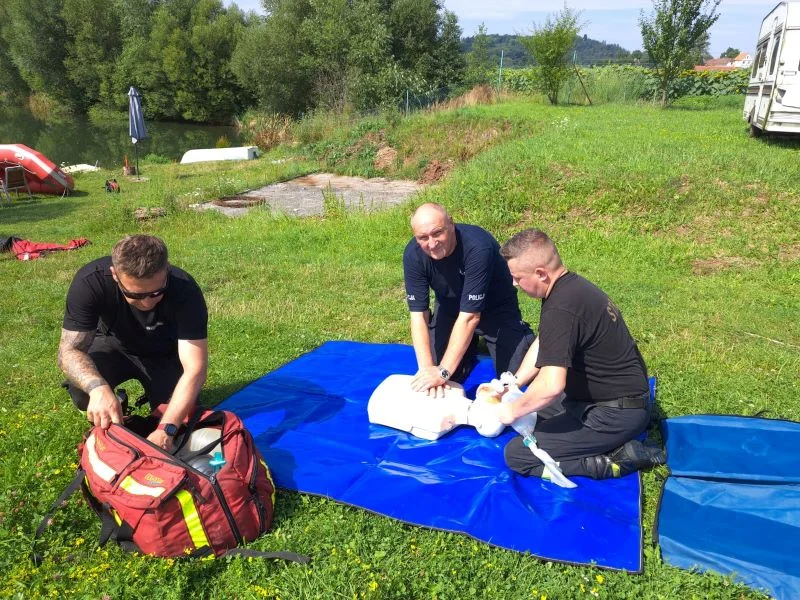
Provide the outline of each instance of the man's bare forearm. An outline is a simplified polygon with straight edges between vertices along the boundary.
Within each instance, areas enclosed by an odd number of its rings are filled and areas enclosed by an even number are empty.
[[[58,364],[62,371],[73,384],[84,392],[89,393],[96,388],[108,384],[98,371],[88,352],[95,335],[94,331],[88,332],[70,331],[62,328],[61,337],[58,354]]]

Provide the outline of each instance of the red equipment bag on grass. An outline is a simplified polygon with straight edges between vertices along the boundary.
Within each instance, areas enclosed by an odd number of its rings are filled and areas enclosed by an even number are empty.
[[[176,453],[169,454],[131,429],[143,429],[127,419],[126,426],[112,424],[107,430],[93,427],[78,448],[80,462],[76,477],[53,506],[34,535],[34,542],[49,524],[53,512],[79,487],[101,521],[100,546],[113,538],[123,549],[161,557],[186,557],[219,556],[236,554],[308,562],[308,557],[288,552],[260,552],[237,548],[240,544],[253,541],[269,529],[273,515],[275,490],[269,470],[241,420],[233,412],[205,410],[180,430],[175,439]],[[159,419],[151,417],[141,433],[147,434],[154,429]]]

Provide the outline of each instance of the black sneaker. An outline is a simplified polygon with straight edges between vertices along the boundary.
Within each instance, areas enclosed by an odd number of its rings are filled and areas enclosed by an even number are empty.
[[[666,460],[666,451],[662,448],[648,446],[637,440],[632,440],[607,455],[599,455],[583,459],[584,466],[589,476],[595,479],[618,478],[636,471],[647,469],[655,466],[665,464]]]

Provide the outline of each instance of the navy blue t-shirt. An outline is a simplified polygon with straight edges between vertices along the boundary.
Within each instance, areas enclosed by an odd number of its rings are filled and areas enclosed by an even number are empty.
[[[557,280],[548,297],[542,301],[539,331],[539,350],[536,367],[555,366],[568,368],[565,392],[570,400],[599,401],[646,394],[649,389],[645,363],[618,309],[606,294],[592,283],[575,273],[567,273]]]
[[[479,329],[485,333],[496,333],[500,326],[507,324],[519,325],[521,318],[516,291],[506,262],[499,253],[499,245],[490,233],[478,226],[465,224],[455,224],[456,246],[450,255],[440,260],[434,260],[424,253],[415,238],[411,239],[405,249],[403,257],[404,276],[409,312],[422,312],[430,308],[430,288],[434,291],[439,310],[454,317],[460,312],[481,314]]]
[[[177,354],[177,340],[199,340],[207,338],[207,309],[203,295],[199,287],[190,275],[177,267],[169,265],[167,289],[161,301],[150,311],[141,311],[128,304],[111,274],[111,256],[91,261],[77,272],[68,291],[62,328],[72,331],[96,331],[100,334],[115,337],[127,351],[135,355],[155,358]]]

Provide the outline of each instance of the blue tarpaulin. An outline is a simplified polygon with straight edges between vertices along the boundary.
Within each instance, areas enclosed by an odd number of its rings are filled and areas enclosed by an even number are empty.
[[[278,487],[323,496],[419,526],[463,533],[493,545],[551,560],[641,573],[642,565],[641,486],[638,473],[616,480],[597,481],[576,477],[577,489],[567,490],[537,478],[524,478],[509,471],[503,461],[503,448],[514,434],[510,428],[497,439],[482,438],[472,427],[460,427],[436,441],[422,440],[396,430],[368,423],[367,404],[372,391],[388,374],[416,372],[414,350],[407,345],[329,342],[259,379],[224,401],[218,408],[233,411],[243,419],[272,470]],[[464,385],[471,398],[477,385],[495,377],[490,359],[484,357]]]
[[[659,510],[657,532],[663,558],[668,564],[687,569],[698,568],[730,575],[754,588],[766,588],[776,599],[800,599],[800,476],[800,423],[747,417],[710,415],[671,418],[662,423],[671,475],[665,484]]]

